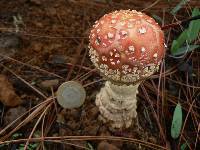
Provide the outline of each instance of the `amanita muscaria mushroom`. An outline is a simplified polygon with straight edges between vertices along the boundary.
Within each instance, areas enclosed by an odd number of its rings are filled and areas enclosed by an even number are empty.
[[[96,98],[96,104],[99,108],[103,120],[111,124],[112,128],[120,128],[124,127],[128,128],[131,124],[133,119],[137,117],[136,107],[137,108],[136,102],[137,103],[136,95],[138,91],[138,87],[141,80],[148,77],[158,70],[161,61],[165,53],[164,38],[164,34],[160,27],[153,18],[150,17],[143,13],[132,10],[120,10],[105,15],[95,22],[95,24],[92,29],[89,38],[90,42],[89,47],[91,60],[95,66],[107,80],[105,85],[97,95]]]

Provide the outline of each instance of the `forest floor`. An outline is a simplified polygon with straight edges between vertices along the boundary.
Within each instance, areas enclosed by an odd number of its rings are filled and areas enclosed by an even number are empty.
[[[89,58],[88,51],[88,37],[90,29],[96,20],[106,13],[116,10],[123,9],[136,9],[156,18],[161,26],[190,17],[192,8],[200,6],[200,2],[196,0],[191,1],[180,9],[177,15],[173,16],[170,12],[179,2],[179,0],[172,1],[148,0],[114,0],[112,1],[90,0],[20,0],[14,1],[0,0],[0,84],[0,149],[27,149],[32,150],[39,149],[56,150],[91,149],[96,149],[100,150],[107,149],[115,150],[120,149],[171,149],[173,150],[187,142],[189,149],[193,150],[198,148],[200,124],[200,117],[199,113],[200,105],[200,55],[199,51],[194,51],[180,58],[175,58],[171,56],[170,49],[172,41],[181,33],[181,26],[164,30],[167,46],[165,60],[161,66],[160,72],[156,73],[150,78],[142,83],[139,88],[137,109],[139,122],[143,130],[141,133],[135,132],[135,127],[131,127],[120,131],[113,131],[109,129],[107,125],[98,120],[99,111],[95,104],[95,97],[97,93],[104,84],[104,80],[94,68]],[[75,80],[81,83],[84,87],[87,94],[85,102],[80,108],[74,109],[64,109],[59,106],[56,101],[55,94],[60,84],[70,80]],[[170,131],[174,109],[178,102],[182,105],[183,113],[183,126],[181,132],[180,138],[175,140],[171,138]]]

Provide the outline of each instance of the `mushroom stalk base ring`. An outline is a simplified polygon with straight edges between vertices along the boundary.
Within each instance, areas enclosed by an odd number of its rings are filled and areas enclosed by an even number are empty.
[[[105,85],[96,96],[96,104],[98,107],[101,114],[101,119],[106,123],[107,123],[111,124],[112,128],[123,128],[123,127],[127,128],[131,126],[133,119],[137,117],[137,111],[136,113],[137,105],[137,101],[136,96],[138,92],[138,88],[139,84],[133,85],[116,85],[110,82],[111,81],[106,81]]]

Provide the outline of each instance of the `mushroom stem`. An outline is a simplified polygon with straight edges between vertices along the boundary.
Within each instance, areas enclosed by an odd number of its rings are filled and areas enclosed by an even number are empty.
[[[138,88],[139,84],[133,85],[118,85],[114,84],[109,81],[106,81],[105,85],[96,96],[96,104],[99,108],[101,115],[101,119],[105,122],[107,122],[111,124],[112,128],[120,128],[125,127],[127,128],[131,126],[132,122],[133,119],[137,117],[137,113],[136,111],[137,105],[137,101],[136,96],[138,92]]]

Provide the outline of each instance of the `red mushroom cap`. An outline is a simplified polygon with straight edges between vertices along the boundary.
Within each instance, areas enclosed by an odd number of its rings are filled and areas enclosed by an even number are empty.
[[[136,81],[142,78],[147,77],[153,74],[158,69],[165,52],[164,41],[164,34],[159,25],[155,21],[154,19],[148,16],[143,13],[132,10],[120,10],[105,15],[96,22],[91,31],[89,38],[90,42],[89,47],[91,60],[94,64],[107,78],[117,82],[127,83],[131,83]]]

